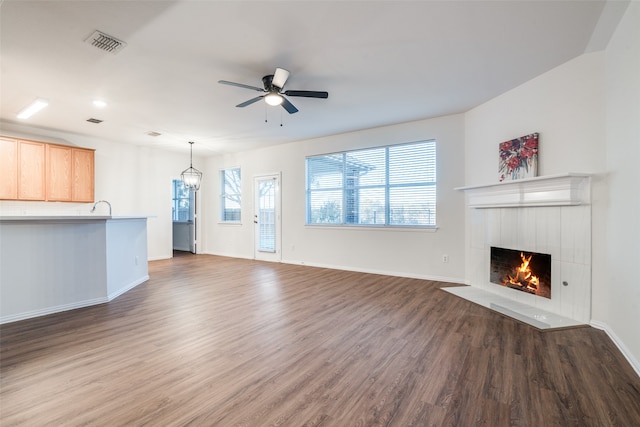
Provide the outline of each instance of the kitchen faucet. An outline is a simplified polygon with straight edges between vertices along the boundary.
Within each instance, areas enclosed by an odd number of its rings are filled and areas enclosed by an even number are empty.
[[[92,213],[95,212],[96,208],[97,205],[101,203],[105,203],[108,205],[109,209],[109,216],[112,216],[112,210],[111,205],[108,201],[104,200],[99,200],[93,204],[93,206],[90,212]]]

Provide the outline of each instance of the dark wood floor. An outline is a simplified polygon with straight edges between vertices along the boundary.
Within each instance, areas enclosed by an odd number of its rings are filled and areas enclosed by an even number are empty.
[[[201,255],[190,255],[150,263],[150,280],[107,304],[5,325],[1,327],[1,359],[0,424],[4,427],[17,425],[32,426],[237,426],[375,426],[640,426],[640,379],[604,333],[589,327],[544,333],[439,290],[445,283]]]

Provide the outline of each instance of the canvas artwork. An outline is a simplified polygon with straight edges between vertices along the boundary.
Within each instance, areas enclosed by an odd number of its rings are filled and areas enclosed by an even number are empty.
[[[499,182],[535,177],[537,176],[538,148],[539,133],[535,133],[500,143],[499,148]]]

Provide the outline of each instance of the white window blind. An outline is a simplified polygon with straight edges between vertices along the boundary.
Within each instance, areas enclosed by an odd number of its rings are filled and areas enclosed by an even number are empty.
[[[234,168],[230,169],[221,170],[220,177],[221,175],[221,222],[241,222],[241,175],[240,168]]]
[[[315,156],[306,158],[307,175],[306,198],[307,224],[389,226],[436,227],[436,142],[431,140],[412,143]]]

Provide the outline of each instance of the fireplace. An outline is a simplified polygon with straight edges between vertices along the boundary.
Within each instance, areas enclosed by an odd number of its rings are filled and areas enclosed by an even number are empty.
[[[588,324],[591,318],[591,204],[589,175],[569,173],[459,188],[467,195],[468,218],[467,271],[470,286],[449,288],[452,293],[542,329],[565,327]],[[515,271],[525,263],[539,279],[536,285],[522,285],[519,279],[528,274]],[[492,265],[501,249],[512,250],[509,261],[500,267]],[[509,286],[503,281],[512,275],[517,283]],[[547,266],[539,266],[542,261]]]
[[[490,249],[490,282],[495,283],[513,289],[546,298],[551,298],[551,255],[547,254],[508,249],[492,246]]]
[[[591,177],[586,174],[568,173],[460,188],[467,196],[468,217],[467,270],[469,285],[446,288],[448,292],[541,329],[562,328],[588,324],[591,319]],[[516,272],[525,263],[539,279],[535,285],[523,285],[520,279],[528,274]],[[509,260],[499,267],[495,256],[505,254],[504,250],[511,251]],[[516,283],[509,286],[503,281],[511,275]]]

